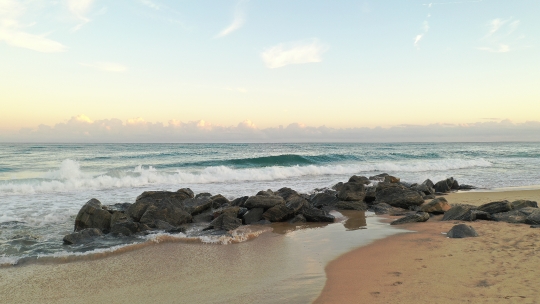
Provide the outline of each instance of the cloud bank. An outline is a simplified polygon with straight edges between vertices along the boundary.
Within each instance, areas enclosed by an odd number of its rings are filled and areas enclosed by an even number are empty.
[[[540,122],[534,121],[522,123],[514,123],[508,120],[497,122],[492,121],[462,124],[401,125],[388,128],[331,128],[324,126],[312,127],[297,123],[273,128],[260,129],[252,122],[248,120],[232,126],[220,126],[202,120],[186,122],[171,120],[165,124],[148,122],[141,118],[128,119],[124,122],[118,119],[93,120],[86,116],[80,115],[71,118],[69,121],[51,126],[41,125],[33,129],[22,129],[16,132],[8,133],[4,132],[0,133],[0,142],[31,142],[94,143],[183,143],[238,142],[481,142],[504,141],[540,141]]]

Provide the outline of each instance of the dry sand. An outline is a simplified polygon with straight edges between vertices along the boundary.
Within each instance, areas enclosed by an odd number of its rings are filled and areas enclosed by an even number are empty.
[[[326,266],[327,282],[321,294],[315,303],[540,303],[540,287],[537,282],[540,272],[540,229],[531,229],[528,225],[481,221],[467,223],[475,228],[480,237],[461,239],[448,239],[442,233],[447,231],[458,222],[441,222],[439,215],[425,223],[406,224],[401,227],[417,232],[395,235],[346,253]],[[540,201],[540,190],[523,190],[519,191],[453,193],[445,197],[451,203],[462,203],[478,205],[504,199],[510,200],[525,199]]]

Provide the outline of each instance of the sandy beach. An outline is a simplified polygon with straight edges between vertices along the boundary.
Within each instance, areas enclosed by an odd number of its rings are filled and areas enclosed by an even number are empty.
[[[476,238],[450,239],[443,235],[457,222],[441,222],[439,216],[424,223],[407,224],[402,227],[416,232],[395,235],[354,250],[329,263],[326,268],[327,282],[321,294],[315,303],[509,303],[540,303],[540,289],[537,284],[538,268],[540,261],[540,229],[531,229],[529,225],[482,221],[467,223],[475,228],[480,236]],[[510,200],[525,199],[540,201],[540,190],[522,190],[518,191],[472,192],[453,193],[446,196],[449,203],[462,203],[478,205],[504,199]]]
[[[376,234],[378,230],[349,230],[356,220],[352,219],[342,225],[333,225],[289,232],[284,238],[286,227],[265,233],[251,241],[226,246],[195,243],[164,242],[121,253],[108,254],[69,261],[59,261],[0,268],[0,293],[3,303],[98,303],[102,302],[127,303],[157,302],[162,303],[305,303],[379,303],[397,302],[402,303],[537,303],[540,293],[535,280],[538,274],[540,231],[524,225],[480,221],[469,223],[481,234],[478,238],[448,239],[441,233],[449,231],[455,222],[440,222],[440,215],[425,223],[408,224],[401,227],[416,232],[404,232],[374,241],[364,237]],[[529,191],[456,193],[446,196],[450,203],[480,204],[500,199],[525,199],[540,200],[540,190]],[[381,228],[379,238],[389,231]],[[373,243],[358,248],[365,241]],[[347,252],[339,257],[338,252]]]

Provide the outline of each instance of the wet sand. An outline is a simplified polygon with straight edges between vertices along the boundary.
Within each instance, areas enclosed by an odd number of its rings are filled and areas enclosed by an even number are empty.
[[[425,223],[401,225],[402,227],[416,232],[391,236],[347,253],[328,264],[326,268],[327,280],[322,292],[315,303],[540,303],[540,288],[537,282],[540,262],[540,229],[531,229],[529,225],[479,221],[467,223],[475,228],[480,237],[461,239],[448,239],[442,233],[448,231],[456,222],[441,222],[439,215]],[[521,190],[519,191],[473,192],[452,193],[446,196],[449,203],[462,203],[478,205],[504,199],[511,201],[519,199],[528,199],[540,202],[540,190]]]
[[[294,227],[285,223],[272,225],[273,231],[243,243],[224,245],[173,242],[143,246],[139,249],[120,253],[108,254],[104,257],[89,257],[66,263],[56,260],[46,264],[34,264],[12,267],[0,268],[0,303],[227,303],[310,303],[318,296],[326,281],[324,269],[327,263],[344,253],[378,239],[401,231],[381,223],[379,218],[367,218],[369,229],[358,229],[367,224],[363,212],[343,212],[350,218],[334,224],[310,224],[310,228],[290,231]]]

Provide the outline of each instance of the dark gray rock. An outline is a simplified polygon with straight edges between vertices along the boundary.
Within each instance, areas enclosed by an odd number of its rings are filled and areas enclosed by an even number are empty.
[[[434,189],[436,192],[443,193],[449,192],[451,189],[447,182],[447,180],[443,180],[438,182],[434,185]]]
[[[248,196],[245,196],[237,198],[232,201],[231,201],[230,205],[233,206],[243,206],[243,205],[245,202],[249,197]]]
[[[370,184],[371,182],[367,177],[363,176],[359,176],[353,175],[347,182],[358,183],[366,185]]]
[[[530,228],[540,228],[540,225],[531,225]]]
[[[296,215],[295,217],[290,220],[289,221],[290,224],[294,224],[303,223],[307,222],[306,218],[301,214]]]
[[[276,205],[285,203],[285,201],[282,197],[273,195],[258,195],[254,196],[250,196],[242,206],[249,209],[258,208],[268,209]]]
[[[460,238],[473,237],[477,237],[478,235],[474,228],[468,225],[464,224],[460,224],[453,226],[447,234],[447,237],[452,238]]]
[[[294,217],[295,216],[295,212],[284,204],[280,204],[274,206],[263,213],[262,217],[267,220],[273,222],[281,222],[286,221]]]
[[[91,228],[97,228],[104,232],[108,232],[110,228],[111,218],[111,213],[101,207],[103,207],[100,201],[96,199],[91,199],[80,209],[76,217],[75,221],[74,232],[80,231],[84,229]]]
[[[538,208],[538,205],[536,201],[524,200],[517,200],[512,202],[513,209],[520,209],[528,207]]]
[[[389,186],[391,187],[386,187],[381,190],[377,190],[376,197],[376,203],[386,203],[392,206],[407,209],[412,206],[421,206],[424,202],[422,196],[415,191],[405,188],[401,186]]]
[[[216,209],[224,207],[230,206],[230,201],[222,195],[220,194],[213,196],[210,198],[212,202],[211,203],[211,207],[212,209]]]
[[[435,189],[424,184],[419,184],[421,185],[415,185],[410,188],[413,190],[417,190],[415,191],[421,192],[421,195],[430,195],[435,193]]]
[[[394,207],[391,206],[385,203],[381,203],[371,206],[371,210],[377,214],[377,215],[388,214],[394,216],[404,215],[409,213],[411,211],[402,208]]]
[[[307,200],[302,197],[298,195],[292,195],[294,196],[289,196],[287,200],[286,201],[286,207],[290,209],[294,212],[295,215],[302,209],[309,206],[309,202]]]
[[[214,218],[213,214],[214,213],[209,210],[202,213],[196,215],[192,217],[192,222],[195,223],[207,223],[211,222]]]
[[[265,191],[263,190],[259,191],[256,195],[257,196],[276,196],[276,194],[270,189],[269,189]]]
[[[146,191],[139,195],[134,203],[126,210],[126,214],[130,217],[136,221],[140,221],[140,219],[145,212],[148,207],[162,200],[167,199],[177,207],[179,208],[183,208],[182,202],[185,200],[190,198],[189,194],[184,192],[156,191]]]
[[[494,220],[493,216],[489,213],[487,212],[474,209],[471,209],[471,217],[475,219],[476,220]]]
[[[434,184],[430,179],[426,179],[422,184],[423,185],[425,185],[430,188],[434,188]]]
[[[332,189],[337,191],[339,192],[342,188],[344,184],[343,182],[339,182],[333,186],[332,185]]]
[[[446,199],[444,197],[441,197],[434,199],[430,202],[426,204],[423,204],[420,208],[421,211],[436,214],[442,214],[451,209],[451,207],[448,203]]]
[[[228,207],[218,208],[220,209],[213,210],[213,217],[214,219],[218,217],[223,214],[228,214],[229,216],[238,217],[241,209],[241,207],[235,206],[226,206]]]
[[[186,199],[182,202],[182,206],[185,211],[193,216],[201,213],[211,208],[213,203],[212,196],[200,194],[193,198]]]
[[[302,211],[302,215],[305,217],[308,222],[334,222],[335,218],[334,216],[323,210],[312,208],[304,208]]]
[[[106,209],[110,212],[118,211],[121,212],[126,212],[128,208],[133,204],[130,203],[117,203],[115,204],[106,206]]]
[[[538,209],[536,208],[527,218],[525,222],[526,224],[533,225],[540,225],[540,209]],[[524,209],[519,209],[522,210]]]
[[[299,196],[299,194],[294,190],[290,188],[286,187],[279,189],[275,194],[281,197],[286,201],[290,200],[288,199],[290,198]]]
[[[157,219],[168,223],[174,226],[178,226],[192,221],[192,215],[188,213],[181,208],[177,207],[173,202],[173,199],[163,199],[147,207],[145,213],[140,217],[140,222],[149,226],[150,227],[154,227],[154,223]]]
[[[127,220],[129,221],[119,222],[117,223],[111,227],[111,234],[116,235],[120,235],[129,236],[136,233],[148,230],[150,229],[148,225],[142,223],[134,222],[131,220]],[[153,224],[151,225],[155,227],[155,223],[151,223]]]
[[[365,188],[363,184],[359,183],[348,182],[344,184],[343,185],[343,186],[339,192],[338,193],[338,197],[340,200],[349,201],[363,201],[365,196]]]
[[[476,218],[475,214],[471,211],[474,209],[469,206],[465,205],[456,205],[446,212],[445,213],[442,219],[442,221],[455,221],[453,220],[462,221],[474,221]]]
[[[392,225],[397,225],[409,223],[420,222],[424,222],[430,219],[429,213],[425,212],[417,212],[417,213],[405,216],[406,217],[401,218],[390,223]]]
[[[340,201],[334,205],[337,210],[354,210],[365,211],[369,208],[365,202],[357,201]]]
[[[63,240],[64,244],[68,245],[84,243],[91,241],[94,237],[102,236],[103,234],[100,229],[94,228],[87,228],[64,236]]]
[[[111,218],[110,225],[111,227],[115,225],[116,223],[121,222],[128,221],[129,219],[129,218],[124,212],[116,211],[111,214]]]
[[[264,209],[262,208],[254,208],[249,210],[242,216],[243,224],[248,225],[255,223],[262,219],[262,216],[264,212]]]
[[[182,193],[186,195],[187,197],[185,198],[193,198],[194,196],[194,192],[189,188],[182,188],[176,191],[179,193]]]
[[[376,197],[376,190],[377,188],[373,186],[369,187],[366,187],[366,193],[364,199],[365,202],[369,204],[373,203],[375,201]]]
[[[513,209],[512,203],[506,200],[502,200],[504,201],[493,202],[481,205],[481,206],[477,208],[478,210],[487,212],[488,213],[492,214],[496,213],[507,212]]]
[[[460,185],[459,186],[459,190],[470,190],[477,189],[477,187],[470,185],[462,184]]]
[[[242,220],[236,217],[232,216],[228,214],[222,214],[211,222],[210,225],[211,228],[219,230],[227,230],[225,231],[233,230],[237,228],[242,225]]]
[[[333,195],[325,193],[318,193],[314,195],[313,195],[310,200],[311,204],[312,207],[317,208],[321,208],[330,206],[334,206],[339,200],[335,195]]]
[[[537,208],[531,207],[526,207],[515,210],[512,210],[507,212],[497,213],[492,215],[493,219],[493,220],[511,223],[526,223],[528,216],[529,216],[534,213],[534,211],[538,210]]]

